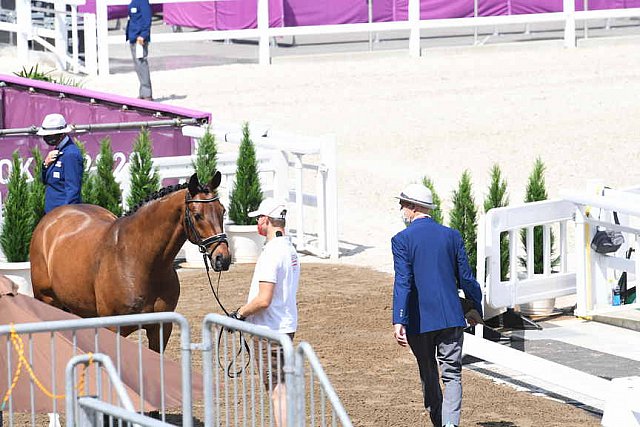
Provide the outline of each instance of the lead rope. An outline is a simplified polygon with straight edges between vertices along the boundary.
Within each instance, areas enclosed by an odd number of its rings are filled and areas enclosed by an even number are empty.
[[[226,374],[230,378],[237,378],[248,366],[251,360],[251,354],[250,349],[242,331],[238,331],[239,337],[238,337],[240,345],[238,350],[226,367],[223,366],[221,359],[220,351],[218,351],[218,365]],[[222,272],[219,272],[216,289],[213,286],[209,271],[210,271],[208,260],[208,254],[203,252],[203,258],[209,284],[215,299],[225,315],[229,316],[229,313],[219,299],[218,294],[220,282]],[[243,346],[249,356],[244,366],[237,370],[232,371],[232,367],[236,366],[236,361],[238,357],[242,353]],[[221,340],[225,328],[220,328],[217,341],[218,349],[220,349]]]

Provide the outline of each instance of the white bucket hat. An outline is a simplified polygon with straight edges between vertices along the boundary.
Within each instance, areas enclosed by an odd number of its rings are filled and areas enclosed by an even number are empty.
[[[66,122],[65,118],[61,114],[55,113],[53,114],[48,114],[44,119],[41,128],[38,130],[37,135],[42,136],[71,133],[72,129]]]
[[[285,219],[286,213],[286,204],[273,198],[265,198],[261,203],[257,210],[253,211],[248,214],[249,217],[266,216],[276,219]]]
[[[431,209],[435,208],[435,204],[433,202],[433,197],[431,191],[425,186],[421,184],[413,183],[404,188],[400,195],[395,198],[397,199],[423,207]]]

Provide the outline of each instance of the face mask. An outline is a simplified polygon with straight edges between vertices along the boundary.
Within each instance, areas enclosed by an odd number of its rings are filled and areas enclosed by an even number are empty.
[[[406,227],[408,227],[410,225],[411,221],[411,219],[406,216],[404,210],[402,210],[401,213],[402,220],[405,226]]]
[[[55,146],[57,145],[59,141],[60,135],[47,135],[43,137],[43,138],[46,144],[50,146]]]

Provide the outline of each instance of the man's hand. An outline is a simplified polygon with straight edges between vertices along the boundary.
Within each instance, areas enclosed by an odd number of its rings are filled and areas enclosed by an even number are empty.
[[[145,45],[144,44],[145,39],[141,36],[138,36],[136,40],[137,43],[141,45]]]
[[[238,320],[243,321],[247,318],[239,314],[239,309],[229,313],[228,315],[229,317]]]
[[[51,150],[47,155],[44,160],[44,164],[45,168],[47,167],[56,160],[59,154],[59,151],[57,150]]]
[[[408,344],[406,336],[406,330],[404,325],[400,324],[394,324],[394,337],[399,345],[405,348]]]
[[[482,317],[478,312],[476,309],[472,309],[465,313],[465,318],[469,325],[471,326],[475,326],[478,324],[484,324]]]

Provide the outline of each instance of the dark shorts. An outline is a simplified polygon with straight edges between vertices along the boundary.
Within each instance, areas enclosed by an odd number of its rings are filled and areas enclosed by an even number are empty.
[[[285,382],[284,368],[284,355],[282,347],[277,343],[259,339],[258,337],[254,337],[254,354],[262,353],[260,357],[255,360],[258,362],[258,372],[266,389],[271,391],[277,385]],[[288,336],[293,340],[295,333],[289,333]]]

